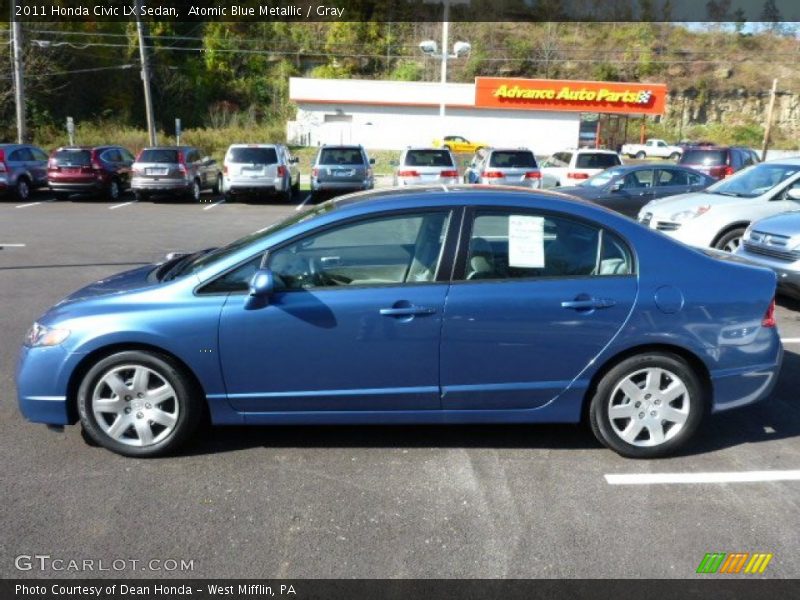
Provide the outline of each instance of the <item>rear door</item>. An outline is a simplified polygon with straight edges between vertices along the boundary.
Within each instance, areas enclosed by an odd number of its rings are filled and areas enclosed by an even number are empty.
[[[360,148],[354,147],[332,147],[322,149],[319,168],[321,177],[326,181],[335,183],[350,184],[357,186],[361,184],[366,176],[366,168]]]
[[[45,152],[38,148],[33,146],[28,147],[30,153],[29,172],[31,172],[36,187],[39,187],[47,185],[48,162],[48,156]]]
[[[500,175],[495,182],[505,185],[523,185],[529,182],[534,173],[538,175],[538,167],[532,152],[523,150],[513,150],[507,151],[504,150],[500,151],[495,151],[490,154],[488,173],[496,172]]]
[[[179,149],[175,148],[155,148],[143,150],[137,162],[137,166],[141,172],[141,177],[155,182],[162,181],[185,180],[185,176],[181,170],[178,158]],[[184,156],[184,160],[188,163],[188,157]],[[185,148],[182,152],[186,152]]]
[[[654,169],[638,169],[625,174],[621,179],[621,186],[617,191],[613,191],[609,194],[608,199],[603,201],[604,205],[616,211],[636,219],[640,209],[654,197],[655,191],[654,185],[655,181],[655,174]]]
[[[469,219],[473,223],[461,245],[467,255],[460,259],[459,273],[448,294],[442,333],[441,381],[444,410],[478,410],[534,409],[551,401],[585,370],[622,327],[632,309],[638,288],[630,249],[620,238],[597,223],[574,220],[566,215],[514,208],[502,209],[477,209]]]

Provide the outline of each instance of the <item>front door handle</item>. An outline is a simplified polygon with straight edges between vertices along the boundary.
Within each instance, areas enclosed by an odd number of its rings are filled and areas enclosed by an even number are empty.
[[[436,309],[431,307],[413,306],[406,306],[402,307],[384,308],[379,311],[381,315],[395,317],[406,317],[420,315],[430,315],[436,313]]]
[[[561,301],[561,307],[564,308],[578,310],[587,310],[607,308],[614,306],[617,302],[610,298],[604,298],[586,297],[582,295],[571,301]]]

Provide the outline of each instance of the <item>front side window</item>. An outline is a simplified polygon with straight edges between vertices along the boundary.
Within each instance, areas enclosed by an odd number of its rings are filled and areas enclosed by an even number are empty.
[[[207,294],[215,294],[237,292],[244,292],[248,291],[250,282],[253,276],[259,268],[262,262],[263,254],[259,254],[244,263],[212,281],[201,289],[200,293]]]
[[[623,189],[647,188],[652,187],[654,170],[645,169],[630,172],[624,177],[623,184]]]
[[[382,285],[434,282],[440,259],[450,212],[441,211],[399,216],[384,216],[348,224],[307,236],[269,254],[269,266],[275,274],[276,289],[291,290],[325,288],[347,286]]]
[[[40,161],[47,161],[49,156],[41,150],[33,147],[29,149],[32,155],[33,160]]]
[[[486,212],[476,214],[470,238],[465,278],[470,280],[628,275],[633,272],[632,256],[625,243],[615,235],[599,226],[573,220],[566,217],[521,212],[515,213]]]

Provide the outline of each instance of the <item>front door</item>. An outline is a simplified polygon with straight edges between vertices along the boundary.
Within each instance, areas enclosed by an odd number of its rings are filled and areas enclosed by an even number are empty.
[[[597,225],[561,216],[516,210],[506,212],[494,210],[476,212],[462,281],[454,282],[448,295],[442,335],[441,381],[443,409],[464,410],[528,409],[542,406],[560,394],[584,370],[620,330],[632,308],[638,288],[630,250],[617,236]]]
[[[266,307],[246,307],[245,294],[230,294],[223,310],[220,325],[220,354],[229,400],[236,410],[258,413],[280,411],[374,411],[439,409],[439,342],[444,303],[449,283],[436,281],[450,211],[435,210],[412,214],[394,214],[365,219],[304,236],[270,252],[268,264],[275,276],[277,289]]]

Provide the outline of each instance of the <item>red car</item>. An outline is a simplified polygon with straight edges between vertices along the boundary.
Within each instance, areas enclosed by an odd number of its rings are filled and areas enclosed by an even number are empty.
[[[111,201],[118,199],[122,193],[130,187],[130,177],[134,156],[126,149],[120,146],[107,145],[109,146],[74,146],[58,148],[51,153],[48,164],[48,185],[58,199],[67,199],[72,193],[105,195]]]

